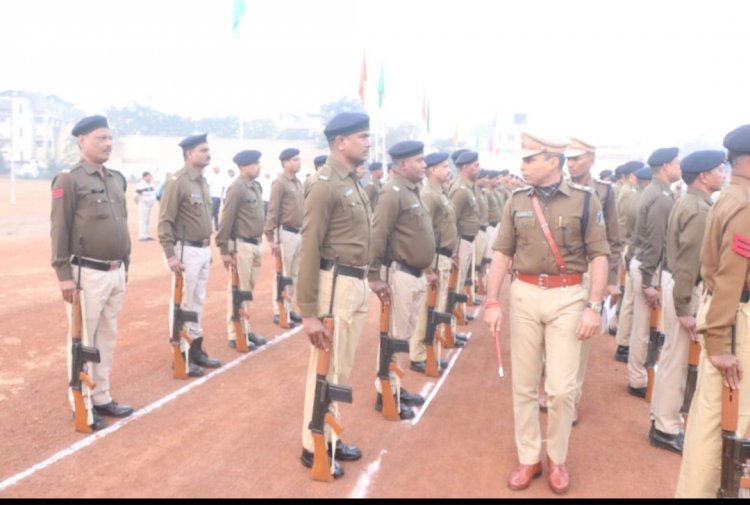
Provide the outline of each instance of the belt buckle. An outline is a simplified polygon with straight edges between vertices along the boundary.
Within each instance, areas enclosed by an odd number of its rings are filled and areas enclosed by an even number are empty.
[[[564,284],[560,287],[561,291],[563,291],[567,290],[570,285],[568,283],[568,276],[567,274],[563,274],[562,276],[561,274],[561,282]]]
[[[537,277],[537,281],[538,287],[546,289],[548,288],[547,281],[547,280],[549,276],[548,274],[539,274]]]

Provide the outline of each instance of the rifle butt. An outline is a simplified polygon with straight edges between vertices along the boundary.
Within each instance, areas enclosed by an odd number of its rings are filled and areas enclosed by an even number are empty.
[[[333,479],[330,468],[326,444],[324,435],[322,434],[313,433],[312,435],[314,443],[314,454],[313,465],[310,474],[313,480],[327,482],[331,482]]]
[[[647,370],[647,389],[646,393],[645,400],[650,403],[652,399],[655,380],[655,369],[650,367]]]
[[[391,392],[390,381],[387,379],[380,379],[381,385],[382,411],[383,417],[387,420],[398,421],[400,418],[394,395]]]
[[[277,302],[279,311],[279,327],[283,329],[287,329],[291,328],[287,311],[286,310],[286,305],[283,300],[282,302]]]
[[[429,345],[426,349],[427,353],[426,362],[425,372],[425,376],[430,377],[436,378],[440,376],[438,361],[435,351],[434,345]]]
[[[467,323],[465,316],[465,304],[456,304],[454,308],[453,314],[456,319],[456,324],[461,325],[466,325]]]
[[[236,341],[236,351],[239,353],[246,353],[250,351],[247,344],[247,338],[244,332],[243,327],[240,320],[234,320],[233,325],[235,333]]]
[[[186,370],[187,366],[186,365],[184,354],[182,351],[179,343],[172,343],[173,355],[173,379],[187,380],[189,377]]]
[[[74,412],[75,420],[75,431],[83,433],[91,433],[94,431],[87,421],[87,411],[84,402],[82,392],[78,390],[73,390],[74,403],[75,413]]]
[[[445,330],[442,337],[438,337],[441,341],[442,345],[446,348],[455,348],[455,337],[451,323],[444,326]]]

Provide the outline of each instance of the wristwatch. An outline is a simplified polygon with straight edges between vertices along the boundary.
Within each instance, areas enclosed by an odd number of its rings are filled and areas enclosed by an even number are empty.
[[[591,309],[598,313],[601,313],[603,308],[603,304],[600,302],[590,302],[588,303],[587,303],[586,307]]]

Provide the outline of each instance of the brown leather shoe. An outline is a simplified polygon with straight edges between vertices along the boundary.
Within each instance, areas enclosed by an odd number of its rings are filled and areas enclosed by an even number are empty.
[[[517,469],[512,472],[508,480],[507,484],[510,489],[516,491],[527,489],[530,485],[532,480],[542,476],[542,468],[541,461],[532,465],[519,465]]]
[[[547,462],[549,478],[549,485],[553,492],[557,494],[564,494],[569,490],[570,484],[570,478],[567,470],[564,464],[557,465],[553,463],[549,457],[547,457]]]

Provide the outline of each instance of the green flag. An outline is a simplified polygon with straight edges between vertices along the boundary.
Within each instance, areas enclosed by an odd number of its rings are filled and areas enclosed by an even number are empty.
[[[378,85],[378,105],[381,109],[383,104],[383,99],[385,94],[384,71],[382,63],[381,66],[381,70]]]
[[[239,24],[242,17],[245,13],[245,0],[234,0],[232,29],[237,35],[239,28]]]

